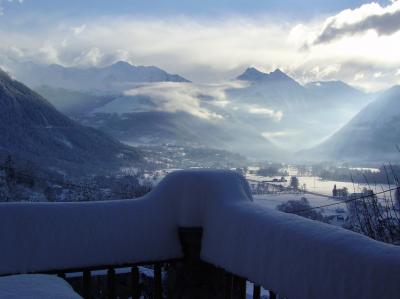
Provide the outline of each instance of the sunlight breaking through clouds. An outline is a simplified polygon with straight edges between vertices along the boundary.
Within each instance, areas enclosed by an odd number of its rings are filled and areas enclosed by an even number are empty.
[[[378,35],[390,35],[400,30],[400,1],[392,1],[392,4],[383,7],[377,3],[370,3],[353,10],[349,9],[345,10],[334,16],[328,18],[325,22],[323,29],[314,42],[314,44],[326,43],[345,36],[363,33],[373,29]]]
[[[286,139],[291,137],[299,134],[300,133],[292,130],[281,130],[283,131],[263,132],[262,131],[261,136],[265,139],[271,142],[276,145],[285,147],[285,141],[286,141],[288,140]]]
[[[216,18],[212,20],[204,19],[191,19],[183,16],[171,19],[167,17],[158,19],[122,16],[118,17],[101,16],[75,21],[66,20],[52,21],[41,20],[40,30],[28,31],[0,27],[0,53],[4,60],[32,61],[42,63],[56,63],[61,65],[82,67],[107,65],[119,60],[124,60],[136,65],[156,65],[170,72],[177,73],[193,81],[205,83],[226,81],[235,77],[247,67],[252,66],[267,72],[279,68],[283,70],[301,83],[320,80],[342,80],[368,90],[375,90],[388,87],[399,82],[396,76],[386,76],[384,80],[376,80],[374,73],[395,74],[400,67],[400,38],[399,23],[400,17],[394,18],[400,11],[400,2],[396,1],[385,6],[371,2],[353,10],[348,9],[326,18],[319,18],[301,22],[279,22],[266,16],[252,19],[240,16]],[[363,77],[354,75],[363,73]],[[6,65],[3,60],[0,64]]]

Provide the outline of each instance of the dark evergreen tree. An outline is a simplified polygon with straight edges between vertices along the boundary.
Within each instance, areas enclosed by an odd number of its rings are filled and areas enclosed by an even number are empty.
[[[292,176],[290,180],[290,187],[296,190],[299,188],[299,181],[297,177],[296,176]]]

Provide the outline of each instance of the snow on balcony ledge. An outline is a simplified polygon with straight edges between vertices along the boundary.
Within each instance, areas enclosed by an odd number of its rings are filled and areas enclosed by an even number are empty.
[[[345,298],[399,298],[400,290],[400,248],[368,239],[364,236],[339,228],[262,207],[253,202],[247,182],[237,173],[226,171],[197,170],[193,171],[179,171],[169,174],[152,192],[140,199],[119,201],[82,203],[6,203],[0,205],[0,274],[34,272],[99,265],[131,263],[179,258],[182,254],[177,232],[178,227],[203,227],[203,235],[201,258],[206,261],[275,291],[288,298],[308,299],[319,298],[330,299]]]

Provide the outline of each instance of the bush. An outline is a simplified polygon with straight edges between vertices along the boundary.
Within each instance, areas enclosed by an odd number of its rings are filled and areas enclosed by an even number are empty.
[[[306,197],[303,197],[299,200],[290,200],[277,206],[277,210],[287,213],[291,213],[307,218],[314,220],[320,221],[324,221],[324,217],[320,211],[314,210],[310,210],[308,209],[312,208],[309,202]]]

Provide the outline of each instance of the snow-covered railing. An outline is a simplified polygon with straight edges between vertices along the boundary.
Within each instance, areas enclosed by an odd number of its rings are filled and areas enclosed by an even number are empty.
[[[172,260],[182,258],[182,251],[178,233],[178,227],[202,228],[203,232],[200,256],[202,260],[278,293],[288,299],[339,298],[400,298],[400,248],[371,240],[366,237],[343,229],[265,208],[253,201],[246,181],[238,174],[226,171],[197,171],[180,171],[169,174],[152,192],[140,199],[108,202],[78,203],[6,203],[0,205],[0,274],[58,271],[81,268],[92,268],[103,265],[133,265],[145,262]]]

